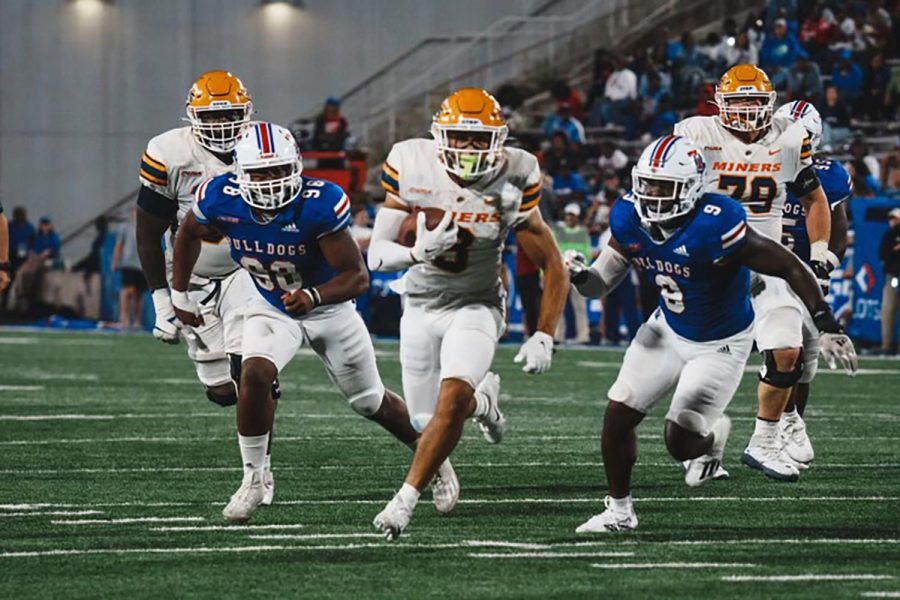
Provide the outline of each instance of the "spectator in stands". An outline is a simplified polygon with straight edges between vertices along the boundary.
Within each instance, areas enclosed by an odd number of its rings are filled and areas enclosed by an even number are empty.
[[[137,206],[131,210],[131,218],[124,223],[118,232],[111,267],[114,272],[119,271],[121,278],[121,286],[119,298],[119,319],[118,326],[123,329],[138,330],[141,326],[142,302],[144,293],[148,288],[137,252],[136,227],[136,218]]]
[[[316,117],[313,136],[313,149],[324,151],[335,151],[342,150],[349,134],[347,120],[340,114],[340,100],[334,97],[330,97],[325,100],[322,112]]]
[[[823,87],[820,70],[818,64],[809,60],[807,57],[800,57],[790,71],[791,76],[793,80],[793,99],[802,99],[812,103],[818,107],[822,99]]]
[[[614,144],[612,140],[607,138],[600,142],[598,151],[597,166],[600,171],[614,171],[622,174],[630,162],[628,156],[618,147]]]
[[[852,59],[852,53],[847,49],[841,50],[838,55],[839,61],[833,70],[831,82],[837,89],[841,99],[851,103],[855,101],[862,92],[863,80],[863,71]]]
[[[610,208],[617,199],[624,195],[625,191],[621,183],[622,179],[618,171],[608,170],[601,174],[590,194],[593,202]]]
[[[747,31],[741,31],[733,38],[725,38],[725,42],[726,46],[722,48],[722,55],[726,68],[739,64],[758,64],[759,57],[758,48],[753,44],[751,44]]]
[[[760,52],[760,66],[769,74],[775,65],[785,70],[789,70],[800,57],[806,57],[807,53],[802,47],[794,34],[788,31],[787,20],[780,18],[775,20],[772,34],[765,41]]]
[[[361,252],[365,255],[368,249],[372,234],[372,229],[370,223],[370,217],[368,212],[364,206],[356,206],[352,216],[352,224],[349,231],[359,247]]]
[[[658,104],[656,114],[652,116],[649,122],[648,129],[649,134],[655,138],[671,133],[679,119],[677,114],[673,108],[671,98],[668,94],[661,96]]]
[[[582,253],[586,257],[591,256],[590,245],[590,237],[586,228],[580,221],[582,210],[578,203],[573,202],[566,205],[564,211],[564,220],[555,224],[553,228],[554,235],[561,252],[572,249]],[[575,343],[587,344],[590,340],[590,335],[587,314],[587,306],[585,298],[579,294],[575,287],[571,285],[568,300],[572,308],[576,333]],[[565,311],[558,324],[555,337],[556,343],[563,343],[566,338],[566,318]]]
[[[500,87],[495,97],[500,104],[505,119],[510,131],[513,132],[528,128],[528,117],[520,112],[520,110],[524,102],[524,96],[517,85],[510,83],[506,83]]]
[[[34,242],[33,253],[40,258],[44,259],[45,263],[52,268],[61,268],[61,258],[60,254],[61,242],[59,236],[53,226],[50,216],[44,216],[40,218],[38,227]]]
[[[602,337],[601,342],[605,344],[618,345],[622,338],[620,331],[621,320],[625,319],[628,341],[634,336],[641,322],[637,299],[636,286],[636,276],[633,271],[627,275],[619,285],[602,300],[603,308],[602,313],[603,321],[601,327]],[[611,232],[608,226],[608,209],[604,211],[599,211],[595,217],[598,222],[600,233],[595,251],[598,255],[611,240]]]
[[[564,103],[568,104],[571,116],[579,121],[583,121],[585,117],[584,106],[580,93],[564,81],[557,81],[551,85],[550,90],[551,95],[554,99],[557,106]]]
[[[818,107],[823,121],[832,127],[845,128],[850,127],[850,113],[846,102],[840,96],[837,89],[834,85],[828,85],[825,90],[825,101],[823,105]]]
[[[34,250],[34,245],[36,233],[35,226],[28,221],[26,210],[23,206],[18,206],[13,209],[12,220],[9,224],[9,254],[11,266],[10,275],[14,277],[19,268]]]
[[[698,86],[697,93],[697,103],[694,109],[694,113],[699,116],[714,116],[718,114],[718,107],[715,103],[715,86],[710,83],[704,83]]]
[[[793,77],[791,75],[791,71],[776,64],[770,66],[767,72],[773,87],[780,97],[787,98],[793,97],[794,85]]]
[[[549,147],[543,155],[543,166],[546,172],[555,174],[558,170],[560,162],[567,161],[571,168],[577,169],[579,165],[576,154],[573,150],[566,134],[561,131],[556,131],[551,135]]]
[[[95,239],[92,241],[90,253],[72,267],[72,271],[83,271],[86,276],[101,272],[101,253],[108,234],[108,220],[106,216],[100,215],[95,219],[94,224],[96,232]]]
[[[860,96],[859,107],[861,112],[870,120],[878,120],[884,117],[887,104],[887,89],[892,77],[892,72],[884,63],[884,55],[880,52],[876,52],[872,56],[864,72],[862,89],[864,93]]]
[[[766,9],[766,22],[771,23],[780,21],[784,21],[786,27],[788,22],[792,22],[794,28],[797,27],[798,14],[799,10],[798,5],[798,0],[769,0]]]
[[[723,37],[714,31],[710,31],[704,39],[703,43],[698,46],[698,50],[705,58],[705,70],[709,73],[718,73],[723,72],[727,69],[722,51]]]
[[[900,299],[900,208],[895,208],[889,212],[889,228],[882,237],[879,250],[879,260],[883,263],[885,284],[883,289],[881,313],[881,324],[882,330],[881,351],[886,354],[894,354],[897,350],[893,336],[893,332]]]
[[[579,172],[573,168],[572,164],[567,160],[560,160],[557,166],[556,172],[551,174],[553,178],[553,190],[556,195],[557,201],[557,208],[572,203],[580,205],[583,203],[587,195],[587,187],[585,182]]]
[[[799,40],[811,55],[814,60],[823,57],[835,23],[833,13],[821,4],[818,4],[803,22],[800,28],[799,35]]]
[[[636,74],[626,66],[624,59],[616,54],[612,59],[613,69],[605,83],[603,105],[603,123],[621,123],[626,109],[637,96],[637,88],[638,82]]]
[[[554,132],[559,131],[563,132],[567,137],[570,143],[580,145],[584,144],[585,140],[585,134],[583,124],[571,115],[571,108],[568,102],[561,102],[557,104],[555,111],[550,113],[545,117],[542,128],[546,137],[550,138]]]
[[[900,138],[898,138],[894,151],[885,159],[882,186],[882,192],[886,195],[895,198],[900,197]]]
[[[863,138],[857,137],[851,143],[849,149],[851,156],[851,162],[859,177],[865,179],[865,185],[871,189],[875,194],[880,190],[881,174],[881,167],[877,158],[871,153],[868,145]]]

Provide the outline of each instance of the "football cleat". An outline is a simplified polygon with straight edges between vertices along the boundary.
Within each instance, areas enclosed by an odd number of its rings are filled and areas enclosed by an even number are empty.
[[[459,497],[460,489],[459,481],[448,458],[440,467],[431,484],[434,505],[437,511],[444,514],[450,513],[456,505]]]
[[[741,462],[750,468],[762,470],[765,475],[776,480],[793,482],[799,480],[799,471],[784,451],[780,435],[772,436],[760,436],[754,435],[741,456]]]
[[[496,444],[501,442],[504,436],[506,419],[499,409],[499,400],[500,378],[497,374],[489,372],[476,388],[475,395],[480,395],[487,400],[488,409],[485,415],[477,416],[473,419],[478,426],[487,442],[491,444]]]
[[[800,469],[808,468],[809,463],[814,459],[814,451],[807,433],[805,422],[796,412],[791,416],[783,415],[780,421],[780,425],[784,446],[785,453],[793,460]]]
[[[265,506],[269,506],[273,503],[274,495],[274,479],[271,467],[267,466],[264,470],[263,475],[263,484],[265,492],[261,504]]]
[[[731,429],[731,420],[725,414],[712,426],[712,432],[714,436],[713,443],[708,454],[688,461],[684,461],[683,465],[685,470],[685,481],[689,487],[697,487],[711,480],[722,479],[727,479],[730,475],[721,465],[726,443]]]
[[[263,483],[263,473],[259,471],[254,471],[245,475],[240,487],[232,496],[228,504],[222,511],[223,517],[227,520],[235,522],[246,522],[261,504],[265,495],[265,487]]]
[[[413,507],[407,505],[403,500],[399,492],[373,520],[373,525],[382,531],[388,541],[392,541],[398,539],[409,523],[412,513]]]
[[[628,511],[623,511],[617,510],[612,507],[612,501],[611,497],[607,496],[604,500],[605,511],[592,517],[587,521],[576,528],[576,533],[599,533],[617,531],[634,530],[638,525],[638,520],[632,506]]]

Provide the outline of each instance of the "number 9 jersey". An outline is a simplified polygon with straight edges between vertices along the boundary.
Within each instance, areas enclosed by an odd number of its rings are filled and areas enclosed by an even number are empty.
[[[301,190],[291,203],[274,213],[272,220],[264,223],[256,219],[251,208],[243,199],[233,174],[225,174],[206,181],[199,186],[193,211],[198,221],[213,226],[229,239],[231,254],[235,261],[250,273],[259,292],[270,304],[282,312],[287,313],[281,296],[301,288],[319,285],[334,277],[334,273],[322,254],[318,241],[322,237],[349,227],[351,211],[349,199],[340,187],[326,180],[303,177]]]

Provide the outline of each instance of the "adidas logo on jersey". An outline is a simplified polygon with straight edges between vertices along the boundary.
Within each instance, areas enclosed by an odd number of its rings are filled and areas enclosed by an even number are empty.
[[[687,257],[690,255],[689,254],[685,246],[686,245],[681,245],[674,250],[674,253],[683,256]]]
[[[287,232],[298,233],[299,231],[295,223],[290,223],[282,227],[281,231]]]
[[[721,354],[731,355],[731,353],[730,346],[727,344],[717,349],[717,353],[723,353]]]

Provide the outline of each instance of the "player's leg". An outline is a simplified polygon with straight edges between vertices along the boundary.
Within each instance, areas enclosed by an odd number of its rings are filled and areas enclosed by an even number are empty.
[[[248,311],[244,323],[244,334],[241,353],[243,357],[240,375],[240,390],[236,412],[239,444],[244,471],[241,485],[222,512],[227,520],[242,522],[247,520],[263,502],[266,492],[264,479],[267,449],[274,415],[274,402],[272,398],[272,385],[278,374],[296,353],[302,343],[302,333],[297,322],[272,308],[259,306]]]
[[[431,323],[437,334],[443,333],[440,348],[440,388],[434,413],[423,430],[417,446],[413,461],[402,487],[384,510],[376,516],[374,524],[391,539],[398,537],[408,523],[422,490],[430,483],[458,443],[466,420],[473,416],[483,416],[489,413],[499,414],[493,399],[484,394],[476,394],[476,388],[488,373],[494,355],[497,336],[503,321],[499,311],[483,305],[469,305],[441,315],[442,323]]]
[[[799,469],[806,469],[814,458],[815,454],[809,437],[803,415],[809,396],[811,383],[817,372],[820,347],[818,332],[809,314],[804,311],[803,320],[803,347],[801,355],[803,366],[803,371],[798,382],[793,387],[787,405],[780,421],[785,451]]]
[[[204,385],[206,397],[212,402],[223,407],[236,405],[237,401],[237,389],[231,377],[231,365],[225,352],[224,329],[222,321],[218,314],[215,299],[217,295],[215,284],[210,284],[190,293],[193,299],[197,301],[205,324],[198,327],[183,326],[182,330],[189,356],[193,363],[199,380]]]
[[[601,446],[608,489],[604,511],[592,517],[576,529],[576,533],[590,533],[634,529],[638,523],[631,494],[631,475],[637,455],[637,443],[636,428],[653,405],[675,384],[684,363],[671,342],[672,334],[658,310],[639,330],[625,354],[618,377],[608,392],[608,401],[601,437]]]

